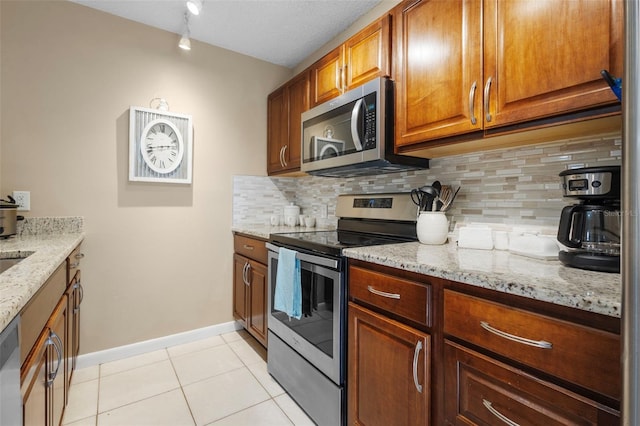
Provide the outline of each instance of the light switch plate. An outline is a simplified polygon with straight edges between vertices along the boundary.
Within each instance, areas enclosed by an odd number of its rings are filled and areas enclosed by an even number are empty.
[[[13,197],[18,205],[17,211],[30,211],[30,191],[13,191]]]

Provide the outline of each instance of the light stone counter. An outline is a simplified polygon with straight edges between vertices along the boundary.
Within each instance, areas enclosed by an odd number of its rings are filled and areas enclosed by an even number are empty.
[[[566,267],[558,261],[536,260],[504,251],[457,248],[456,243],[434,246],[413,242],[408,243],[345,249],[344,253],[347,257],[450,280],[516,295],[615,317],[621,317],[621,279],[619,274],[601,273]],[[269,234],[321,230],[321,228],[310,228],[279,226],[275,227],[262,225],[233,225],[232,231],[269,240]]]
[[[11,258],[28,256],[23,260],[0,274],[0,330],[4,329],[8,324],[20,311],[73,250],[84,239],[84,233],[79,232],[64,234],[43,234],[39,235],[14,237],[4,240],[0,240],[0,258]]]
[[[345,249],[344,253],[347,257],[431,276],[437,277],[507,293],[615,317],[621,317],[621,276],[617,274],[595,272],[566,267],[558,261],[537,260],[503,251],[459,248],[453,243],[437,246],[425,245],[415,242],[398,244]]]

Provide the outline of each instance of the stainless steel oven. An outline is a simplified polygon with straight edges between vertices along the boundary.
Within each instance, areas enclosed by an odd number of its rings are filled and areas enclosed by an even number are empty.
[[[268,244],[268,331],[268,371],[317,424],[334,426],[346,423],[346,292],[346,259],[342,254],[342,249],[348,247],[385,244],[416,239],[416,220],[417,206],[412,202],[409,193],[394,194],[352,195],[339,196],[335,213],[340,217],[337,230],[272,234]],[[274,308],[274,299],[280,247],[294,250],[300,263],[301,317],[296,319]]]
[[[343,259],[316,255],[310,253],[298,252],[297,256],[300,261],[301,283],[302,315],[300,319],[291,318],[284,312],[274,309],[273,305],[278,257],[278,246],[267,242],[269,253],[269,261],[268,323],[269,333],[268,370],[319,425],[341,425],[346,414],[342,412],[344,405],[344,337],[346,296]]]

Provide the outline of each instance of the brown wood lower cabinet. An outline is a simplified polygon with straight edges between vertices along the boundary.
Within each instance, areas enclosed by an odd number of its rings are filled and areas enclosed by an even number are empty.
[[[67,390],[66,381],[65,343],[67,339],[67,300],[65,295],[59,302],[26,361],[22,369],[23,414],[25,426],[39,426],[46,425],[55,426],[60,425],[66,402],[66,394]]]
[[[431,387],[430,382],[431,344],[429,335],[352,303],[349,303],[348,388],[348,425],[429,425]]]
[[[80,304],[82,300],[82,288],[80,280],[79,260],[84,256],[79,250],[79,245],[64,263],[60,265],[21,311],[20,345],[21,349],[21,390],[23,398],[23,422],[25,426],[57,426],[61,424],[64,411],[68,401],[68,392],[72,373],[75,368],[80,342]]]
[[[234,245],[235,249],[234,258],[233,287],[233,312],[234,316],[250,334],[254,336],[262,345],[267,346],[267,298],[268,284],[267,253],[264,241],[237,235],[234,238]]]
[[[603,425],[619,425],[620,420],[614,411],[595,402],[486,356],[453,342],[445,341],[445,415],[447,424],[458,425],[511,425],[530,426]]]
[[[475,425],[486,426],[619,425],[621,375],[620,360],[620,320],[616,318],[456,282],[349,259],[348,347],[348,425]]]

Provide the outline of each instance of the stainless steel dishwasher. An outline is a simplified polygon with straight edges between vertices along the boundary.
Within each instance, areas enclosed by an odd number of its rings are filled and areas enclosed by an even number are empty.
[[[20,388],[20,381],[19,336],[18,327],[20,318],[18,315],[0,334],[0,425],[5,426],[22,426],[22,404]]]

